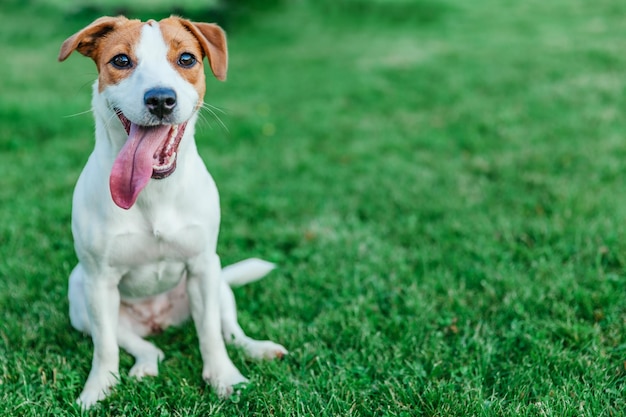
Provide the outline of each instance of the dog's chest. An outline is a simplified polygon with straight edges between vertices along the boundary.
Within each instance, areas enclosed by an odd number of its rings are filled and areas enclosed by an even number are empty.
[[[153,224],[146,228],[135,230],[116,236],[111,247],[110,262],[117,267],[124,271],[119,284],[120,293],[123,297],[138,298],[150,296],[163,293],[176,286],[184,275],[189,261],[199,255],[208,245],[206,232],[201,226],[187,225],[176,227],[169,226],[162,224]]]

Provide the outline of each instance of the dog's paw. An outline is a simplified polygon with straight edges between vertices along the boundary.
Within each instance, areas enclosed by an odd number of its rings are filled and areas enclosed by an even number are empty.
[[[203,372],[203,377],[205,381],[209,382],[219,397],[223,398],[227,398],[235,393],[235,389],[243,386],[249,382],[232,364],[228,369],[218,369],[213,372],[205,369]]]
[[[77,404],[84,410],[86,410],[105,398],[109,395],[111,387],[116,383],[117,379],[107,379],[99,383],[95,383],[88,380],[88,381],[83,390],[76,401]]]
[[[80,409],[86,410],[90,408],[94,405],[99,401],[104,399],[108,395],[108,391],[83,390],[83,391],[75,402],[82,408]]]
[[[269,341],[258,341],[254,340],[256,341],[251,341],[249,345],[245,348],[247,355],[251,358],[259,360],[266,360],[281,359],[289,353],[286,348],[281,345],[268,340]]]
[[[140,381],[143,377],[150,376],[157,376],[159,372],[158,367],[159,362],[164,359],[164,353],[160,349],[156,349],[152,352],[146,353],[145,355],[137,358],[135,363],[129,372],[129,376],[136,378]]]
[[[136,378],[139,380],[147,376],[158,376],[158,364],[155,362],[136,362],[130,370],[129,372],[129,376]]]

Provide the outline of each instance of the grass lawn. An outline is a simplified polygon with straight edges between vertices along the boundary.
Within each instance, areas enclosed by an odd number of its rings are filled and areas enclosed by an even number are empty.
[[[122,353],[121,382],[111,396],[88,414],[98,416],[371,416],[621,416],[626,408],[626,25],[626,2],[611,0],[531,0],[512,2],[489,0],[283,0],[267,6],[207,13],[210,7],[186,0],[175,11],[198,20],[220,20],[229,32],[231,62],[228,83],[209,78],[207,102],[223,110],[219,121],[206,112],[196,134],[199,148],[220,189],[223,218],[219,248],[224,265],[255,255],[278,263],[280,268],[265,280],[236,290],[242,327],[253,337],[270,337],[292,352],[283,362],[250,362],[235,348],[229,353],[252,384],[238,396],[221,401],[202,380],[197,340],[191,323],[152,338],[166,353],[159,377],[138,382],[126,377],[132,358]],[[55,62],[61,41],[99,15],[125,11],[131,16],[160,18],[172,11],[165,0],[150,2],[99,1],[96,8],[89,1],[3,0],[0,10],[0,302],[0,416],[80,415],[75,403],[91,365],[92,341],[70,328],[66,281],[75,261],[70,226],[72,188],[93,146],[93,118],[87,113],[96,66],[78,54],[62,64]]]

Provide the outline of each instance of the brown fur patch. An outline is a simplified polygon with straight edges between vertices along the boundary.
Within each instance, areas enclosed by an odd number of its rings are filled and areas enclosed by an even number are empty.
[[[141,35],[141,30],[144,24],[138,20],[131,20],[117,26],[114,31],[110,31],[98,44],[98,50],[94,58],[99,72],[99,90],[102,91],[109,85],[117,84],[131,75],[134,68],[137,64],[137,58],[135,52],[135,48]],[[133,65],[131,68],[119,69],[110,64],[110,61],[119,54],[125,54],[130,58]]]
[[[137,62],[133,50],[138,41],[143,23],[138,20],[129,20],[122,16],[117,17],[103,17],[98,19],[66,40],[62,45],[58,60],[63,61],[75,50],[93,59],[96,64],[99,74],[99,90],[101,91],[108,85],[118,83],[132,73],[132,69],[118,69],[109,64],[112,58],[121,53],[128,55],[132,61]]]
[[[195,87],[199,95],[199,101],[198,105],[201,105],[206,90],[205,77],[202,60],[203,58],[203,51],[198,39],[186,29],[179,18],[172,17],[164,19],[159,22],[159,26],[166,45],[169,47],[167,58],[174,69],[186,80]],[[184,53],[190,53],[197,59],[197,63],[193,66],[189,68],[182,67],[178,63],[179,58]]]

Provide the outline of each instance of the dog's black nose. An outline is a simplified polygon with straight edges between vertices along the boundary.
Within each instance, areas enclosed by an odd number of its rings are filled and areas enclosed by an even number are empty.
[[[144,96],[144,102],[150,113],[160,118],[162,118],[167,115],[171,114],[176,105],[177,100],[176,93],[173,89],[167,88],[154,88],[147,91]]]

